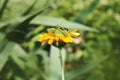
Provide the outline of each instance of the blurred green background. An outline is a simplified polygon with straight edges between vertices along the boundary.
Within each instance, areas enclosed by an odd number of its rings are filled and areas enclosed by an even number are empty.
[[[0,80],[61,80],[59,57],[58,56],[58,49],[54,47],[47,44],[43,46],[38,42],[39,35],[44,33],[47,28],[54,27],[58,25],[70,29],[77,29],[81,33],[80,37],[75,40],[75,43],[67,45],[63,48],[63,52],[65,67],[65,74],[66,80],[120,80],[120,36],[119,38],[120,32],[120,0],[0,0]]]

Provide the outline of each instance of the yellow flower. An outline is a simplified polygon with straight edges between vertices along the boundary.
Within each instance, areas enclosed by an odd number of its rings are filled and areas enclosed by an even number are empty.
[[[59,28],[49,28],[47,33],[43,34],[38,41],[42,42],[41,43],[41,45],[44,45],[47,41],[48,44],[53,45],[57,47],[63,47],[66,43],[70,43],[73,42],[73,38],[78,36],[81,34],[76,31],[78,30],[69,30],[69,31]]]

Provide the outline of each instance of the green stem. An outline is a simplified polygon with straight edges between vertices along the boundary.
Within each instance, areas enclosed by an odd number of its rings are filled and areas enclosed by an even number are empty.
[[[65,80],[64,73],[64,67],[62,57],[62,48],[59,48],[60,60],[61,66],[61,70],[62,80]]]

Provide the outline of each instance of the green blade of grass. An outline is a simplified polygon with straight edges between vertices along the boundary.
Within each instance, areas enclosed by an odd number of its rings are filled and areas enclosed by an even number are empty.
[[[8,41],[6,38],[6,35],[5,34],[0,32],[0,52],[3,50],[6,45]]]
[[[6,7],[8,2],[9,2],[9,0],[5,0],[0,10],[0,20],[1,20],[3,13]]]
[[[11,42],[8,42],[8,43],[4,49],[0,54],[0,72],[2,70],[7,61],[13,50],[15,44]]]
[[[14,19],[10,21],[5,22],[1,22],[0,27],[0,28],[4,28],[5,26],[9,25],[9,28],[7,28],[11,31],[15,28],[22,28],[23,30],[26,29],[26,27],[33,18],[34,18],[45,11],[47,11],[45,10],[49,8],[49,6],[46,6],[44,7],[38,11],[36,13],[25,16],[21,16]],[[25,29],[23,29],[23,28],[24,28]]]
[[[91,2],[91,4],[82,11],[79,12],[72,20],[72,21],[79,22],[84,22],[89,14],[92,12],[99,2],[99,0],[95,0]]]
[[[5,34],[0,32],[0,44],[1,42],[5,37]]]
[[[49,71],[49,72],[48,76],[49,74],[48,80],[61,80],[61,68],[59,56],[59,52],[58,48],[57,48],[53,46],[51,46],[50,57]],[[64,63],[65,59],[64,61],[65,57],[65,52],[63,48],[62,52],[63,60]]]
[[[90,64],[84,66],[79,69],[77,69],[66,74],[66,80],[73,80],[73,79],[86,73],[93,69],[97,66],[102,62],[106,60],[108,57],[109,56],[106,56],[102,58],[97,62]]]
[[[64,27],[70,29],[68,28],[77,29],[81,31],[98,31],[85,25],[76,23],[71,21],[66,21],[65,19],[57,18],[46,16],[39,16],[37,17],[30,22],[33,24],[38,24],[48,26],[55,26],[60,25],[58,26]]]
[[[23,16],[28,15],[33,8],[37,1],[38,0],[35,0],[31,6],[21,15]]]
[[[11,57],[14,61],[21,69],[21,70],[25,70],[25,63],[24,59],[27,59],[28,57],[27,53],[17,44],[15,44],[15,45],[12,52]]]

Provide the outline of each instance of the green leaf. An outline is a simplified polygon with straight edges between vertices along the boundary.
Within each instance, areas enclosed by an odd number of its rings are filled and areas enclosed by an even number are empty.
[[[4,0],[4,2],[0,10],[0,19],[1,19],[4,11],[6,7],[8,2],[10,1],[8,0]]]
[[[46,16],[39,16],[37,17],[30,22],[33,24],[38,24],[48,26],[59,26],[64,27],[69,29],[69,28],[73,29],[77,29],[81,31],[96,31],[96,30],[82,24],[80,24],[70,21],[66,21],[65,19],[57,18]]]
[[[36,12],[36,13],[25,16],[21,16],[14,19],[10,21],[5,22],[1,22],[0,27],[1,28],[6,27],[4,26],[11,25],[8,27],[8,31],[9,29],[10,31],[17,27],[18,27],[23,30],[26,30],[26,26],[28,25],[31,20],[43,12],[45,12],[43,11],[49,7],[50,6],[47,6],[43,8]]]
[[[35,5],[37,1],[38,0],[35,0],[31,6],[21,15],[23,16],[28,15]]]
[[[25,63],[24,59],[25,61],[28,57],[27,53],[17,44],[16,43],[13,49],[13,51],[11,55],[11,56],[15,63],[23,70],[25,70]]]
[[[44,78],[46,79],[46,75],[44,74],[40,68],[41,67],[38,67],[36,59],[37,57],[34,53],[30,52],[28,55],[18,44],[15,44],[14,48],[11,55],[12,58],[16,64],[22,71],[26,71],[26,68],[31,69],[29,70],[34,71],[38,73],[38,75],[40,75]]]
[[[58,48],[57,48],[53,46],[51,46],[50,57],[49,71],[49,72],[48,76],[49,74],[48,80],[61,80],[61,67],[59,57],[59,52]],[[65,59],[64,61],[65,57],[65,51],[63,48],[62,52],[63,60],[64,63]]]
[[[20,23],[20,25],[18,27],[23,27],[22,29],[24,29],[26,25],[28,25],[29,22],[34,18],[45,10],[47,7],[44,8],[36,13],[28,17],[28,18],[25,19],[22,23]],[[24,27],[23,26],[24,26]]]
[[[109,56],[106,56],[104,57],[97,62],[90,64],[84,66],[79,69],[77,69],[66,74],[66,80],[72,80],[77,77],[82,75],[93,69],[97,66],[102,62],[106,60],[108,57]]]
[[[92,12],[99,2],[99,0],[95,0],[91,2],[91,4],[82,11],[81,11],[71,20],[77,22],[81,22],[85,21],[88,15]]]
[[[47,61],[49,57],[48,56],[48,52],[47,51],[40,48],[38,48],[35,53],[37,55],[38,55],[42,56],[44,64],[47,64]],[[47,67],[47,66],[46,65],[46,67]]]
[[[5,34],[0,32],[0,44],[2,40],[3,42],[4,37],[5,39]]]
[[[8,43],[4,49],[0,54],[0,72],[2,70],[7,61],[13,50],[15,44],[11,42],[8,42]]]
[[[39,62],[35,53],[31,51],[29,54],[29,58],[27,59],[26,64],[27,68],[31,70],[32,71],[38,72],[36,73],[41,76],[38,77],[42,76],[40,77],[44,78],[46,80],[47,78],[46,74],[45,74],[41,68],[43,66],[39,67],[41,66],[38,66],[38,62]]]
[[[6,35],[5,34],[0,32],[0,52],[3,50],[6,45],[8,40],[6,39]]]

